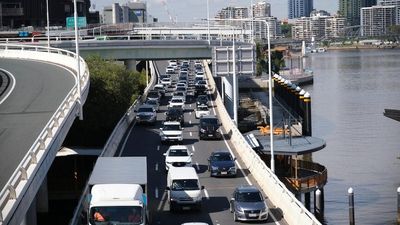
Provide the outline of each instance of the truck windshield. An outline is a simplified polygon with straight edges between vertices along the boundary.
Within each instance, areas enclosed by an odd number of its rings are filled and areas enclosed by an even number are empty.
[[[90,224],[103,225],[113,224],[118,225],[134,225],[143,223],[143,211],[142,207],[138,206],[100,206],[96,207],[92,207],[90,210]]]
[[[172,187],[171,190],[173,191],[190,190],[199,190],[198,180],[194,179],[187,179],[183,180],[173,180],[171,187]]]

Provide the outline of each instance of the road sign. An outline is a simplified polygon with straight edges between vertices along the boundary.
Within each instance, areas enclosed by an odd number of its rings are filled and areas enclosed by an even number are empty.
[[[77,25],[79,28],[84,27],[88,26],[87,25],[86,17],[78,17],[77,20]],[[69,28],[74,28],[74,17],[67,17],[66,20],[66,27]]]

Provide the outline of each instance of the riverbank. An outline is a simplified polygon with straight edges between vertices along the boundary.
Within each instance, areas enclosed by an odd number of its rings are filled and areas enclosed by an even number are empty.
[[[344,45],[342,46],[329,46],[325,48],[328,50],[346,50],[363,49],[374,49],[378,50],[385,49],[389,49],[400,48],[400,46],[398,45]]]

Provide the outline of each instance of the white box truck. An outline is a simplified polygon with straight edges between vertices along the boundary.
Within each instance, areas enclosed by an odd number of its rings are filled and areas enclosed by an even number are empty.
[[[130,225],[142,225],[147,224],[149,219],[147,205],[147,168],[146,157],[99,157],[94,167],[88,183],[89,187],[87,215],[89,225],[101,225],[110,224],[115,225],[119,224]]]

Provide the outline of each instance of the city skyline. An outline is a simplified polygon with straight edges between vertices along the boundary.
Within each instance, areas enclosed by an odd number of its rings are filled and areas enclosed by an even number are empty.
[[[167,11],[169,12],[171,16],[179,22],[185,22],[198,21],[206,18],[206,0],[199,1],[189,0],[181,1],[183,0],[150,0],[146,1],[142,1],[147,3],[148,14],[159,19],[160,22],[169,22],[170,20]],[[227,2],[223,0],[209,0],[210,12],[210,17],[213,18],[219,10],[228,6],[250,7],[251,0],[235,0]],[[271,3],[271,15],[280,19],[284,19],[288,18],[288,0],[270,0],[265,2]],[[338,10],[339,0],[332,4],[332,0],[318,0],[314,2],[314,8],[318,10],[325,10],[332,14],[336,14]],[[92,8],[95,6],[94,10],[103,11],[103,7],[116,2],[123,4],[130,0],[91,0]],[[252,0],[253,4],[260,1]]]

